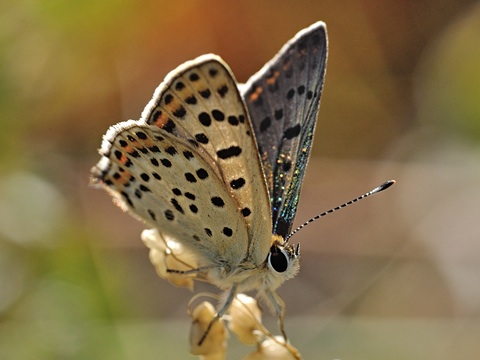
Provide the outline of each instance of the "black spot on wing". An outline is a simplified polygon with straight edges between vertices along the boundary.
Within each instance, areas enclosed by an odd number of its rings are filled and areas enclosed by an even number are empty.
[[[161,161],[162,165],[168,168],[170,168],[172,165],[171,161],[170,161],[167,159],[161,159]]]
[[[208,99],[211,95],[211,93],[210,89],[207,88],[207,89],[199,91],[199,93],[204,99]]]
[[[164,124],[162,128],[166,131],[170,133],[172,133],[176,126],[174,122],[170,119],[169,118],[165,124]]]
[[[208,178],[208,173],[205,169],[201,168],[197,170],[196,173],[199,179],[203,180],[207,178]]]
[[[175,198],[172,198],[170,201],[170,202],[175,208],[179,213],[184,214],[184,210],[183,209]]]
[[[225,236],[230,237],[234,234],[233,233],[232,229],[228,227],[224,227],[222,231],[222,232]]]
[[[288,100],[291,100],[295,94],[295,89],[291,88],[293,89],[291,89],[287,92],[287,96],[286,96]]]
[[[223,207],[225,204],[222,198],[217,196],[213,197],[211,199],[212,204],[218,207]]]
[[[211,125],[211,118],[209,114],[205,112],[203,112],[199,114],[198,118],[201,124],[207,127]]]
[[[203,144],[208,144],[209,140],[209,138],[203,133],[198,133],[200,134],[196,134],[195,137],[196,141]]]
[[[184,89],[185,88],[185,84],[183,82],[179,81],[175,84],[175,89],[178,91],[180,91]]]
[[[197,213],[198,211],[198,207],[196,205],[192,204],[188,206],[190,207],[189,208],[192,213]]]
[[[189,192],[185,192],[185,197],[191,200],[195,200],[196,198],[197,197],[193,194]]]
[[[242,150],[239,146],[231,146],[231,147],[217,151],[217,155],[220,159],[224,159],[225,160],[229,158],[238,156],[241,154]]]
[[[244,186],[246,182],[244,178],[240,177],[240,178],[235,179],[231,181],[230,180],[230,185],[232,189],[239,189]]]
[[[288,140],[296,137],[300,134],[301,128],[300,124],[298,124],[289,128],[285,129],[284,134],[284,138]]]
[[[137,131],[136,134],[137,137],[142,140],[146,140],[147,139],[147,135],[143,132],[141,131]]]
[[[186,115],[186,111],[184,107],[182,106],[180,106],[180,107],[175,110],[174,110],[172,114],[176,117],[182,119]]]
[[[228,92],[228,88],[227,85],[225,85],[221,86],[221,87],[217,89],[217,93],[223,98],[226,94]]]
[[[262,120],[260,124],[260,132],[264,132],[270,127],[272,122],[271,123],[271,118],[268,116]]]
[[[187,181],[191,183],[196,183],[197,181],[196,177],[191,173],[188,172],[184,174]]]
[[[168,93],[164,96],[164,102],[166,105],[170,104],[173,100],[174,99],[173,95],[172,95]]]
[[[165,152],[172,156],[177,154],[177,151],[175,147],[171,146],[170,146],[165,149]]]
[[[275,110],[274,116],[276,120],[281,120],[279,119],[283,118],[283,109],[279,109]]]
[[[246,207],[242,209],[241,212],[244,217],[246,217],[250,215],[251,214],[251,210],[247,207]]]
[[[153,221],[156,221],[156,215],[153,210],[149,209],[147,209],[147,211],[149,215]]]
[[[215,120],[219,121],[223,121],[225,118],[225,116],[223,112],[219,110],[213,110],[212,112],[212,116],[213,116]]]
[[[199,80],[200,78],[198,74],[194,72],[189,75],[189,80],[193,82],[195,82]]]
[[[187,150],[183,151],[183,153],[184,157],[188,160],[192,159],[194,156],[192,152]]]
[[[228,121],[230,125],[237,126],[239,123],[239,121],[237,117],[232,115],[228,117]]]
[[[197,100],[195,96],[193,95],[189,95],[191,96],[188,96],[185,100],[186,103],[190,105],[195,105],[197,102]]]
[[[168,221],[172,221],[176,218],[175,217],[173,213],[172,210],[168,209],[164,212],[165,217]]]

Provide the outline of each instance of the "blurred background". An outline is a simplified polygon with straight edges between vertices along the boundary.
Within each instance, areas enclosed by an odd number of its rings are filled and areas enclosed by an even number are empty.
[[[96,151],[107,127],[119,121],[138,118],[157,86],[169,71],[185,61],[209,52],[223,56],[241,83],[265,64],[294,33],[320,19],[327,23],[330,41],[327,74],[315,142],[296,219],[296,224],[370,189],[390,177],[398,181],[397,185],[383,194],[318,221],[303,230],[291,240],[302,244],[302,270],[279,290],[287,305],[286,329],[291,341],[307,359],[476,359],[480,358],[480,27],[480,3],[469,0],[241,1],[87,1],[20,0],[0,3],[0,335],[0,359],[135,359],[188,358],[189,319],[185,310],[192,293],[158,278],[139,237],[144,226],[113,205],[108,194],[88,187],[89,169],[100,159]],[[231,338],[229,358],[235,359],[250,351]],[[277,332],[276,320],[267,313],[264,320],[270,330]]]

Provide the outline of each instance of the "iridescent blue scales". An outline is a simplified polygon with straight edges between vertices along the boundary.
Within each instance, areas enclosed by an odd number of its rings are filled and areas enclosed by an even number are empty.
[[[190,249],[196,255],[197,275],[229,292],[218,312],[218,318],[224,314],[237,292],[256,289],[283,321],[284,304],[275,291],[285,280],[294,276],[298,270],[299,250],[285,241],[293,223],[301,187],[313,139],[326,65],[327,43],[325,24],[318,22],[300,32],[282,48],[280,52],[244,85],[239,85],[227,65],[216,55],[206,55],[185,63],[170,73],[156,91],[138,121],[130,120],[112,126],[104,137],[100,153],[102,158],[92,170],[92,179],[108,190],[122,207],[151,226]]]

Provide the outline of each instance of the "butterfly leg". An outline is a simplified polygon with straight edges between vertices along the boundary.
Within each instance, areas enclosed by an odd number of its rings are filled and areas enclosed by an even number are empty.
[[[233,301],[236,295],[237,290],[237,286],[233,285],[228,294],[222,306],[215,316],[210,322],[207,328],[198,343],[198,347],[199,345],[200,347],[206,338],[212,327],[215,322],[222,318],[222,317],[226,312],[229,308]]]
[[[284,327],[285,302],[284,304],[284,302],[277,293],[266,289],[265,293],[270,302],[270,304],[273,309],[278,317],[279,326],[281,333],[284,338],[285,342],[287,342],[287,336]]]
[[[216,266],[205,266],[207,267],[195,268],[196,269],[182,270],[168,269],[166,270],[168,273],[183,274],[181,275],[197,274],[203,271],[211,269],[215,267]]]

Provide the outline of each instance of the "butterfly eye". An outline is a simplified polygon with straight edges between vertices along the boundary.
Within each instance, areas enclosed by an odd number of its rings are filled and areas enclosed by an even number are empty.
[[[288,269],[289,265],[290,262],[289,257],[286,251],[275,246],[272,246],[272,247],[269,254],[267,259],[269,267],[278,273],[282,273],[286,271]]]

